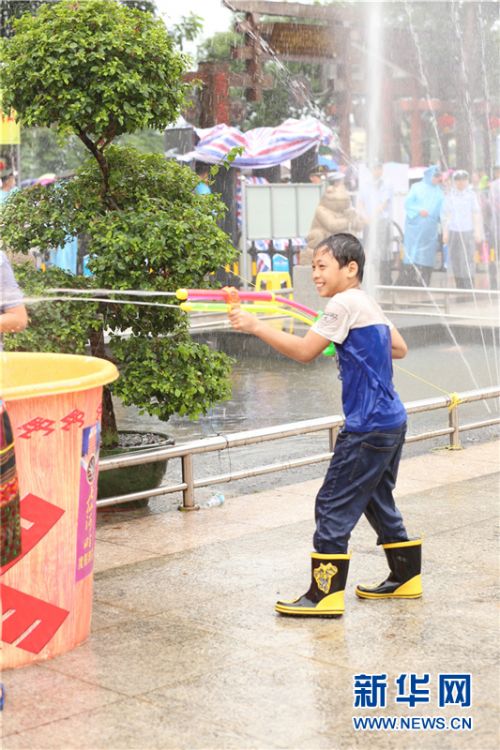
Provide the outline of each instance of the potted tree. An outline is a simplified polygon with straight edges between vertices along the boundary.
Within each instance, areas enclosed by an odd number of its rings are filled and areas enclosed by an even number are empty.
[[[199,196],[193,191],[198,181],[190,169],[156,154],[146,154],[114,144],[116,137],[147,127],[161,129],[176,119],[185,97],[185,58],[176,49],[163,23],[147,13],[120,5],[116,0],[66,0],[41,7],[35,15],[25,15],[14,23],[14,35],[1,43],[0,82],[4,109],[13,108],[25,126],[55,127],[61,137],[76,134],[90,155],[72,177],[44,186],[37,185],[13,194],[1,210],[0,231],[4,248],[26,254],[33,246],[44,252],[63,243],[68,236],[85,237],[92,276],[84,279],[51,269],[44,274],[27,264],[19,269],[20,280],[28,294],[43,296],[47,287],[79,287],[170,292],[180,287],[206,286],[206,275],[235,255],[227,235],[216,225],[225,207],[216,196]],[[223,354],[192,341],[184,313],[159,298],[149,305],[119,304],[120,297],[96,303],[53,301],[31,307],[31,324],[25,333],[10,337],[8,348],[80,352],[90,343],[91,355],[111,358],[119,366],[120,376],[112,391],[125,403],[166,421],[173,413],[194,417],[207,411],[212,404],[229,396],[230,360]],[[119,438],[110,390],[104,392],[101,439],[104,448],[116,448]]]

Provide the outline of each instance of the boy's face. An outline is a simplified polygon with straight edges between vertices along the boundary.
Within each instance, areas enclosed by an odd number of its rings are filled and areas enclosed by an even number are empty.
[[[317,250],[314,254],[312,262],[312,278],[318,292],[321,297],[330,297],[347,289],[359,286],[359,281],[357,276],[358,270],[358,264],[354,261],[350,261],[347,265],[340,268],[338,261],[327,250]]]

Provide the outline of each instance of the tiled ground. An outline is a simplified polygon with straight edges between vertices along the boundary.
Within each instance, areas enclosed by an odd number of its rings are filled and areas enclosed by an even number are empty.
[[[237,749],[346,750],[353,748],[459,748],[491,750],[498,748],[498,614],[495,603],[498,563],[499,442],[455,452],[440,451],[402,461],[397,495],[411,534],[424,535],[424,599],[412,601],[357,601],[352,592],[356,581],[377,581],[386,571],[382,553],[374,547],[371,529],[363,521],[353,535],[351,568],[346,595],[346,615],[341,620],[297,620],[278,617],[273,610],[275,598],[299,595],[307,586],[314,491],[320,486],[317,480],[230,500],[223,506],[192,513],[103,514],[99,521],[92,634],[88,642],[67,654],[35,666],[3,673],[7,701],[2,716],[2,750],[51,748],[69,750]],[[473,717],[474,731],[354,732],[353,715]],[[353,676],[360,673],[389,675],[388,706],[380,710],[353,709]],[[472,673],[472,706],[437,708],[436,683],[439,673]],[[402,673],[431,674],[430,701],[412,708],[394,702],[394,679]]]

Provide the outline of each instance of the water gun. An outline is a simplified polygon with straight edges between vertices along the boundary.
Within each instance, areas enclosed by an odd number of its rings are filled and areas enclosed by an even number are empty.
[[[180,308],[186,312],[216,312],[227,313],[233,306],[239,305],[242,310],[255,314],[284,314],[308,325],[312,325],[323,315],[306,306],[271,292],[238,291],[233,287],[225,287],[221,289],[178,289],[175,296],[181,301]],[[335,356],[335,346],[332,341],[322,353],[326,356]]]

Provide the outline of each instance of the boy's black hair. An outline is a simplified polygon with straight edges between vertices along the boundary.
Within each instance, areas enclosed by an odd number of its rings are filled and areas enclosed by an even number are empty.
[[[352,261],[356,262],[358,267],[358,276],[360,283],[363,278],[365,259],[365,253],[361,242],[353,235],[349,233],[338,233],[330,236],[320,242],[314,250],[314,255],[319,251],[326,251],[336,259],[340,268],[345,266]]]

